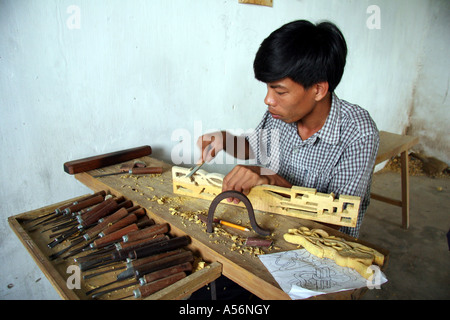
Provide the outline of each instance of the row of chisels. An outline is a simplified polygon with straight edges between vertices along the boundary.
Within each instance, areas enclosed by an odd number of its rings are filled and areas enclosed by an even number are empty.
[[[88,280],[115,271],[121,271],[113,280],[95,287],[91,290],[84,292],[88,297],[97,298],[114,291],[120,293],[120,290],[135,286],[132,295],[126,297],[144,298],[182,279],[192,272],[194,257],[193,253],[186,248],[191,241],[188,236],[173,237],[169,234],[170,225],[166,223],[157,223],[148,217],[144,208],[135,205],[129,200],[111,195],[104,191],[100,191],[58,208],[54,211],[24,222],[29,232],[47,232],[51,241],[47,245],[54,252],[49,256],[50,260],[57,262],[72,259],[78,266],[83,276],[86,287],[91,288]]]

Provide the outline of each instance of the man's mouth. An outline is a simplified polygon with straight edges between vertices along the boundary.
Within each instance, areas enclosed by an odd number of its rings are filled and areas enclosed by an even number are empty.
[[[273,113],[269,111],[269,112],[273,118],[278,119],[282,118],[281,117],[280,115],[276,114]]]

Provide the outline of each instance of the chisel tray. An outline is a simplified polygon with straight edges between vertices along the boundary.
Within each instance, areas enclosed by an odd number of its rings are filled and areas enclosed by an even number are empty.
[[[80,272],[79,287],[77,289],[76,271],[72,266],[77,266],[74,257],[85,255],[81,253],[67,259],[57,259],[51,260],[49,256],[65,248],[68,244],[64,242],[51,249],[46,245],[50,242],[49,235],[50,231],[41,232],[45,227],[38,226],[32,230],[28,230],[31,223],[26,221],[54,211],[57,208],[68,203],[72,203],[81,197],[72,199],[13,216],[7,218],[10,226],[28,251],[36,263],[63,299],[78,300],[92,299],[85,293],[92,289],[115,280],[117,275],[124,270],[125,262],[110,265],[90,271]],[[217,262],[202,264],[203,268],[189,274],[185,278],[145,298],[150,300],[161,299],[165,300],[185,298],[203,286],[213,281],[221,275],[222,265]],[[125,298],[133,299],[133,290],[140,286],[137,284],[103,295],[97,299],[113,300]],[[91,273],[110,270],[117,269],[89,279],[84,280],[83,276]],[[104,288],[106,289],[129,283],[135,278]],[[195,253],[194,268],[202,258]]]

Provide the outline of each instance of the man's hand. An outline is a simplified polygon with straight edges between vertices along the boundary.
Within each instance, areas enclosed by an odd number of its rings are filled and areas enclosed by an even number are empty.
[[[197,145],[201,151],[202,155],[200,161],[201,162],[209,162],[216,157],[219,152],[223,150],[234,157],[240,159],[248,159],[253,158],[253,154],[251,150],[248,142],[244,136],[236,136],[228,132],[224,131],[219,131],[211,133],[205,134],[199,137],[197,141]]]
[[[201,151],[201,162],[208,162],[212,160],[220,151],[224,149],[225,143],[225,132],[215,132],[203,135],[199,137],[197,141],[197,145]]]
[[[257,166],[251,166],[237,165],[227,174],[223,181],[222,192],[230,190],[238,191],[246,195],[248,195],[251,189],[256,186],[265,184],[276,185],[290,188],[292,185],[287,181],[283,178],[272,171],[268,169]],[[226,200],[229,202],[239,203],[239,199],[229,198]],[[264,174],[261,173],[262,168],[264,170]]]

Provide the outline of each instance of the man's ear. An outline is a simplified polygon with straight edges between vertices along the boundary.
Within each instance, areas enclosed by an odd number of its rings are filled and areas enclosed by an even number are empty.
[[[327,95],[329,87],[329,85],[327,81],[324,81],[322,82],[317,83],[313,86],[315,86],[315,99],[316,101],[320,101]]]

